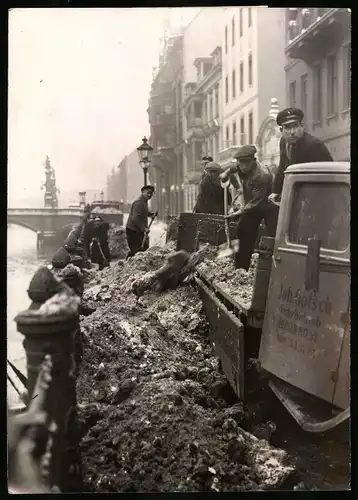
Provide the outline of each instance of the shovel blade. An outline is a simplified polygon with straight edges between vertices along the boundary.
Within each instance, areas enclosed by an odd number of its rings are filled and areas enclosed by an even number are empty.
[[[231,248],[235,251],[233,252],[238,252],[239,248],[239,244],[240,240],[238,239],[231,241]],[[225,242],[218,246],[218,250],[219,252],[228,248],[228,246],[226,242]]]
[[[223,258],[228,257],[234,254],[235,252],[232,248],[228,247],[218,252],[217,259],[219,259]]]

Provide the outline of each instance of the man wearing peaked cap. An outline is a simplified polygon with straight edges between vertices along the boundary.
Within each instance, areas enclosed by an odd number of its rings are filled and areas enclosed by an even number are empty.
[[[256,151],[256,147],[252,145],[247,145],[239,148],[234,157],[236,160],[236,165],[228,169],[220,176],[223,181],[236,174],[239,178],[238,193],[234,201],[231,213],[227,217],[232,220],[237,220],[237,237],[240,241],[239,250],[235,255],[235,267],[248,270],[250,265],[252,253],[253,253],[258,232],[262,219],[264,219],[268,236],[275,236],[278,213],[278,208],[274,205],[268,202],[268,197],[271,193],[272,181],[272,175],[268,168],[260,164],[255,157]]]
[[[204,174],[198,186],[198,194],[195,206],[192,212],[197,213],[224,214],[224,192],[220,184],[219,175],[222,170],[219,164],[212,161],[206,164]],[[231,197],[229,193],[230,199],[231,204]]]
[[[129,250],[127,258],[134,256],[137,252],[142,251],[142,245],[145,235],[145,244],[143,249],[144,251],[149,248],[148,223],[148,217],[154,218],[158,213],[149,211],[148,206],[148,201],[152,198],[155,188],[149,184],[141,188],[141,196],[132,203],[126,226],[126,233]]]
[[[273,192],[270,196],[270,199],[277,200],[281,195],[285,171],[288,166],[293,164],[326,161],[334,161],[327,148],[323,142],[305,131],[303,126],[304,114],[299,108],[287,108],[278,113],[276,120],[281,129],[282,135],[280,142],[280,160],[278,170],[275,177],[273,185]]]

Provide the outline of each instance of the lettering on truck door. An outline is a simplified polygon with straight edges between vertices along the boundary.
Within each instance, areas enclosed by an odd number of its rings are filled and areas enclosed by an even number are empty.
[[[272,267],[260,353],[262,367],[290,384],[327,401],[333,402],[335,383],[334,373],[338,366],[343,342],[345,325],[342,321],[342,312],[347,311],[350,291],[349,260],[346,256],[349,245],[349,223],[350,189],[348,183],[326,182],[297,182],[302,178],[307,180],[307,176],[295,175],[295,182],[291,179],[292,192],[285,229],[278,230],[275,253],[278,265]],[[321,257],[319,277],[319,290],[305,290],[305,274],[308,237],[321,240]],[[335,261],[328,261],[331,254],[335,257]]]

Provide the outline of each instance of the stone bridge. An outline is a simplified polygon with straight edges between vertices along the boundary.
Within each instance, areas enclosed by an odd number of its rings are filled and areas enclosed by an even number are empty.
[[[77,208],[54,209],[50,208],[30,209],[13,209],[7,209],[7,224],[15,224],[31,230],[35,232],[40,232],[45,236],[52,236],[58,233],[64,226],[78,222],[83,215],[83,209]]]

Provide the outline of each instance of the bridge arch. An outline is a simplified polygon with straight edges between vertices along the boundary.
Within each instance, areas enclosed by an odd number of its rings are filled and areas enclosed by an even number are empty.
[[[12,218],[11,216],[7,218],[7,224],[11,224],[19,226],[30,230],[36,233],[40,230],[39,229],[35,227],[20,219],[20,220],[17,218]]]

